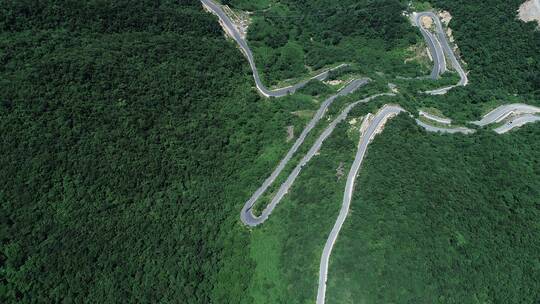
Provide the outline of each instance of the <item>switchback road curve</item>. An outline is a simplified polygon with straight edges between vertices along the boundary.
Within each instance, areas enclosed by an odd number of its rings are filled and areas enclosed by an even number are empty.
[[[339,123],[345,119],[352,108],[358,104],[367,102],[382,95],[391,96],[395,94],[387,93],[377,94],[349,105],[334,119],[318,138],[314,144],[282,185],[270,203],[257,218],[252,212],[253,205],[275,180],[303,142],[308,134],[323,116],[330,104],[339,96],[349,94],[368,82],[368,79],[359,79],[352,82],[337,94],[331,97],[324,102],[285,156],[271,174],[255,192],[245,204],[241,212],[241,221],[248,226],[253,227],[266,221],[273,210],[288,191],[303,167],[307,164],[320,148],[325,140]],[[317,304],[324,304],[329,261],[332,249],[348,213],[354,189],[355,181],[368,148],[369,144],[378,133],[382,131],[384,124],[392,117],[404,111],[401,107],[394,105],[386,105],[374,116],[368,115],[362,123],[361,134],[356,155],[348,175],[341,209],[333,228],[329,235],[324,247],[320,262],[317,298]],[[445,34],[439,19],[436,15],[430,12],[423,12],[415,15],[414,19],[427,42],[435,64],[431,77],[436,78],[446,70],[446,59],[444,53],[449,58],[454,68],[460,75],[460,80],[457,85],[426,92],[434,95],[443,94],[455,86],[464,86],[468,84],[467,76],[449,45]],[[493,130],[498,133],[503,133],[529,122],[540,121],[540,108],[522,104],[512,104],[499,107],[488,113],[480,120],[472,123],[481,127],[495,123],[500,123],[507,118],[507,123]],[[262,95],[278,97],[292,93],[307,83],[307,80],[296,85],[276,90],[269,90],[262,83],[255,65],[252,53],[246,42],[241,36],[232,22],[219,6],[210,0],[201,0],[204,6],[210,11],[218,16],[224,28],[238,44],[246,56],[251,67],[257,88]],[[438,127],[416,119],[417,123],[428,131],[448,133],[471,133],[475,130],[461,127],[457,128],[449,126],[452,122],[432,115],[421,115],[435,122],[449,127]],[[436,25],[437,37],[422,26],[420,19],[423,15],[433,19]],[[315,79],[323,80],[327,77],[328,72],[316,75]]]
[[[438,73],[438,75],[445,71],[446,67],[445,55],[449,58],[453,68],[457,71],[460,76],[460,81],[455,85],[425,92],[432,95],[439,95],[447,93],[451,89],[457,86],[466,86],[468,83],[467,75],[463,69],[449,43],[441,23],[439,17],[432,12],[420,12],[413,14],[413,19],[415,23],[420,29],[422,34],[426,40],[434,62],[434,68],[432,72],[432,76]],[[427,29],[423,25],[421,20],[424,16],[432,19],[434,23],[437,35],[436,37]]]
[[[431,79],[437,79],[442,74],[446,71],[446,62],[442,48],[441,44],[438,40],[428,29],[424,28],[421,20],[424,15],[418,13],[414,18],[415,23],[419,28],[422,35],[428,46],[428,49],[433,60],[434,64],[431,74]]]
[[[526,104],[514,103],[515,104],[502,105],[487,113],[480,121],[471,122],[479,126],[483,126],[494,123],[498,123],[506,118],[511,115],[530,114],[540,113],[540,108]]]
[[[307,84],[310,80],[314,79],[322,81],[328,77],[329,71],[341,68],[341,67],[345,66],[345,63],[334,68],[319,74],[310,79],[302,81],[294,85],[272,90],[268,89],[262,82],[254,60],[253,54],[246,40],[241,35],[229,16],[224,12],[220,5],[217,4],[211,0],[200,0],[204,7],[218,17],[223,27],[229,35],[231,37],[235,40],[244,54],[246,56],[252,71],[257,90],[265,97],[281,97],[293,93]]]
[[[502,105],[494,109],[482,117],[482,119],[478,121],[473,121],[468,123],[482,127],[483,127],[493,124],[505,123],[504,124],[492,130],[498,134],[502,134],[529,123],[535,122],[540,120],[540,108],[525,104],[516,103],[512,104]],[[471,134],[475,132],[475,130],[464,127],[455,127],[451,126],[451,120],[439,117],[435,115],[420,111],[419,114],[429,120],[444,126],[438,126],[427,123],[420,120],[416,119],[417,124],[430,132],[453,133]]]
[[[263,223],[268,217],[286,193],[300,171],[303,162],[307,163],[309,160],[317,151],[310,150],[301,163],[291,174],[285,183],[281,187],[268,206],[263,211],[260,217],[255,216],[252,209],[254,205],[261,196],[275,180],[282,171],[304,141],[306,137],[323,116],[326,111],[331,104],[337,97],[346,95],[354,91],[360,87],[368,83],[369,79],[360,79],[352,82],[336,95],[333,96],[324,101],[319,109],[311,120],[306,126],[291,148],[271,174],[253,194],[250,199],[246,202],[241,212],[241,219],[244,224],[252,227]],[[317,139],[316,145],[322,143],[326,137]]]

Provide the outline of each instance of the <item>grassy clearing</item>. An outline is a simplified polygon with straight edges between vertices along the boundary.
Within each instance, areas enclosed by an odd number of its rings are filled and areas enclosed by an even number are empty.
[[[289,193],[283,200],[263,227],[258,228],[252,233],[251,246],[252,257],[258,265],[256,273],[257,280],[261,282],[254,283],[250,291],[256,303],[310,303],[314,301],[317,286],[319,259],[328,234],[334,222],[341,204],[343,191],[345,184],[345,178],[337,179],[336,170],[342,161],[346,173],[353,159],[358,138],[349,138],[349,125],[346,121],[338,126],[322,148],[320,155],[316,156],[304,169]],[[267,292],[272,293],[272,302],[263,297]]]
[[[433,61],[429,59],[427,48],[427,45],[425,41],[421,40],[416,44],[402,51],[405,52],[402,57],[405,57],[404,61],[405,63],[412,62],[417,63],[419,67],[418,73],[428,75],[431,71],[433,65]]]
[[[432,107],[428,107],[419,109],[425,112],[442,118],[446,118],[446,117],[439,109]]]
[[[286,287],[285,282],[282,277],[280,258],[282,247],[280,240],[283,236],[276,234],[265,233],[266,228],[261,229],[256,229],[252,231],[252,245],[250,251],[251,258],[257,262],[255,268],[251,287],[254,303],[282,303],[283,299],[283,295]]]
[[[298,83],[304,81],[308,80],[326,71],[333,69],[342,64],[343,63],[334,63],[336,64],[328,65],[314,70],[310,68],[312,67],[306,66],[306,73],[303,75],[294,78],[277,81],[277,83],[273,85],[272,84],[272,88],[280,88],[293,85]]]

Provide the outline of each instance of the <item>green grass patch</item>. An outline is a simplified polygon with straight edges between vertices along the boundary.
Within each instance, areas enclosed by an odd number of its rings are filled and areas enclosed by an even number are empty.
[[[251,258],[257,262],[254,271],[252,282],[250,289],[253,290],[252,295],[255,303],[283,303],[283,295],[286,289],[285,280],[283,280],[282,267],[280,264],[281,258],[282,245],[281,240],[283,237],[278,234],[264,233],[268,229],[254,229],[251,238],[252,245],[250,251]]]
[[[346,175],[352,162],[358,139],[350,139],[348,134],[349,124],[345,122],[339,125],[323,146],[319,155],[314,157],[310,163],[306,165],[288,194],[274,211],[263,227],[255,228],[252,239],[252,252],[262,252],[251,256],[257,264],[262,264],[258,278],[264,282],[268,282],[279,277],[280,283],[270,288],[280,296],[278,302],[270,302],[263,297],[265,285],[256,284],[250,291],[257,303],[312,303],[316,296],[320,255],[329,232],[334,223],[341,205],[344,186],[346,177],[337,178],[336,170],[342,162]],[[259,244],[265,241],[272,245]],[[276,252],[279,252],[279,259],[276,259]],[[262,251],[269,250],[268,256]],[[279,298],[275,294],[273,299]]]

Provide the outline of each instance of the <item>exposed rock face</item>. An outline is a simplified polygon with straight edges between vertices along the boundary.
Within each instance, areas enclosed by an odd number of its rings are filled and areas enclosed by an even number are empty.
[[[540,0],[529,0],[522,4],[518,10],[519,14],[519,19],[526,22],[532,21],[536,21],[540,26]]]

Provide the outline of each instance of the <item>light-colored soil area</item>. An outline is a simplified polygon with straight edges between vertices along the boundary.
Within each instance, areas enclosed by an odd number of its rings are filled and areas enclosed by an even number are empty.
[[[433,25],[433,20],[432,18],[427,16],[423,16],[421,19],[422,25],[426,28],[430,29]]]
[[[339,85],[343,83],[345,81],[341,80],[331,80],[324,82],[330,85]]]
[[[447,35],[450,42],[454,42],[455,41],[453,36],[452,33],[453,35],[452,29],[448,28],[447,27],[446,34]]]
[[[286,130],[287,134],[286,142],[290,142],[294,137],[294,126],[292,125],[288,126],[287,126]]]
[[[337,180],[339,180],[345,175],[344,168],[344,163],[342,162],[340,162],[338,168],[336,170],[336,176]]]
[[[225,5],[223,7],[223,11],[230,17],[235,26],[238,30],[243,39],[246,39],[248,28],[251,22],[250,13],[237,10],[232,10],[229,6]]]
[[[393,93],[398,93],[399,91],[398,87],[396,87],[398,86],[392,83],[388,83],[388,87],[391,91]]]
[[[521,5],[518,11],[520,21],[521,20],[527,22],[532,21],[536,21],[540,26],[540,0],[530,0],[528,1],[527,1]]]
[[[441,20],[441,22],[445,24],[446,25],[448,25],[452,18],[451,14],[447,11],[441,11],[439,14],[439,16]]]
[[[451,12],[445,11],[443,10],[438,13],[438,15],[445,30],[446,35],[448,38],[448,40],[451,44],[452,49],[457,56],[461,62],[465,63],[462,58],[461,53],[457,45],[453,36],[453,32],[451,28],[448,26],[453,17],[450,13]]]

